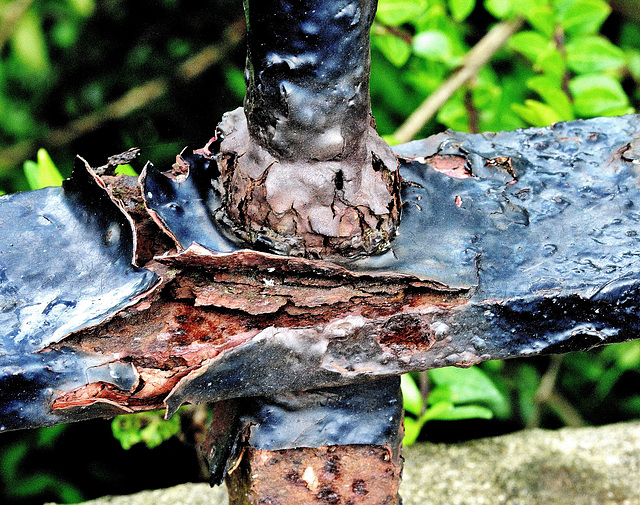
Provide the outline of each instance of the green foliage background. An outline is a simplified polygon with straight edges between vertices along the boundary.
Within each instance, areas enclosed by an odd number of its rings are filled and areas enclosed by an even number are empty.
[[[241,37],[232,38],[229,27],[242,25],[241,0],[214,0],[205,3],[182,0],[0,0],[0,188],[7,192],[58,184],[69,172],[76,152],[98,166],[109,156],[135,146],[142,148],[142,157],[167,168],[184,146],[201,147],[210,137],[221,114],[242,104],[243,88],[244,49]],[[372,106],[379,130],[392,143],[400,125],[464,63],[469,50],[496,24],[521,19],[523,24],[480,72],[456,92],[422,128],[420,138],[448,128],[466,131],[493,131],[551,124],[556,121],[635,112],[640,102],[640,13],[635,0],[424,0],[379,0],[378,16],[372,31]],[[408,444],[418,439],[459,440],[530,427],[554,427],[608,423],[640,417],[640,342],[629,342],[586,353],[481,364],[468,370],[442,369],[403,377]],[[74,428],[62,427],[0,437],[0,503],[28,504],[52,500],[69,503],[94,496],[91,483],[78,480],[55,464]],[[113,433],[127,448],[141,441],[151,448],[181,432],[179,418],[165,425],[156,413],[120,418],[113,423]]]

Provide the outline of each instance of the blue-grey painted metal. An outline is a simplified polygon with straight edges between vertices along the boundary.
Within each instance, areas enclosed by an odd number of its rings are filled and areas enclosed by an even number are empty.
[[[106,382],[130,391],[138,381],[132,364],[118,361],[118,356],[84,352],[68,347],[49,349],[49,345],[60,341],[73,332],[98,324],[146,293],[159,281],[157,275],[132,265],[135,244],[132,226],[127,216],[110,198],[94,177],[85,161],[77,158],[73,178],[64,182],[63,188],[50,188],[0,197],[0,430],[58,423],[61,419],[51,412],[51,403],[58,393],[92,382]]]

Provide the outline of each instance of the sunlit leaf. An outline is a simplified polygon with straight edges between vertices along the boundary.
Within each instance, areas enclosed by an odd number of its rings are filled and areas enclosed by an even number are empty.
[[[372,42],[385,56],[391,63],[398,67],[402,67],[408,60],[411,54],[411,47],[408,42],[397,36],[390,34],[378,34],[372,37]]]
[[[486,407],[479,405],[464,405],[462,406],[456,406],[443,412],[436,417],[433,417],[433,420],[450,421],[473,419],[492,419],[494,415],[493,411]]]
[[[513,4],[514,10],[518,15],[523,16],[532,27],[539,32],[549,38],[552,36],[557,22],[555,14],[548,0],[519,0]]]
[[[573,106],[570,99],[562,89],[556,85],[556,80],[546,75],[541,75],[527,80],[527,86],[538,93],[549,106],[556,112],[562,121],[569,121],[574,119]]]
[[[147,412],[118,416],[112,422],[112,432],[115,438],[119,440],[123,448],[126,450],[130,448],[135,444],[144,442],[148,448],[153,448],[165,441],[180,433],[180,416],[174,415],[170,420],[164,420],[164,413],[159,411],[157,412]]]
[[[68,0],[70,4],[74,7],[75,11],[79,14],[86,17],[90,16],[95,10],[95,0]]]
[[[574,108],[576,115],[583,117],[590,117],[604,115],[617,115],[631,112],[628,98],[619,82],[611,77],[606,75],[585,75],[576,77],[570,81],[569,87],[574,98]]]
[[[454,20],[459,22],[465,20],[471,13],[474,9],[476,4],[476,0],[448,0],[448,5]]]
[[[559,83],[563,82],[567,68],[566,59],[557,48],[553,47],[538,57],[533,69],[555,79]]]
[[[452,56],[452,47],[449,37],[443,32],[435,30],[431,30],[422,32],[416,35],[413,40],[413,51],[417,54],[433,61],[442,62],[449,62]]]
[[[134,168],[129,164],[124,164],[116,167],[115,172],[116,175],[124,175],[137,177],[138,175]]]
[[[408,374],[401,375],[401,388],[403,397],[404,409],[414,415],[419,416],[422,414],[423,404],[422,396],[418,387],[412,377]]]
[[[523,104],[513,104],[512,108],[515,112],[532,126],[540,127],[547,126],[562,120],[560,114],[551,107],[536,100],[528,99]]]
[[[556,3],[558,7],[560,24],[568,34],[593,34],[598,31],[611,12],[610,6],[603,0],[564,0]]]
[[[53,186],[61,186],[63,178],[48,154],[46,150],[41,148],[37,154],[37,163],[30,160],[25,161],[23,167],[25,176],[31,189],[38,189]]]
[[[456,405],[477,403],[486,406],[499,415],[503,415],[509,409],[507,400],[503,395],[496,387],[488,376],[479,367],[472,367],[468,369],[464,369],[452,367],[429,370],[429,377],[432,382],[438,386],[447,386],[451,392],[451,401]]]
[[[499,19],[503,19],[509,17],[513,12],[513,4],[512,0],[485,0],[484,5],[486,10],[495,17]]]
[[[41,20],[36,14],[34,10],[28,10],[24,15],[14,30],[11,42],[13,53],[18,60],[28,68],[35,75],[48,73],[50,69],[49,57],[45,37],[41,25]]]
[[[566,45],[567,61],[569,67],[577,73],[582,74],[596,73],[614,69],[618,69],[624,66],[626,62],[625,54],[622,50],[603,37],[597,36],[589,36],[575,39],[570,43]]]
[[[421,15],[426,11],[427,5],[427,0],[378,0],[377,17],[382,23],[393,26],[397,26],[410,21]]]
[[[510,48],[521,53],[534,63],[536,61],[551,48],[551,44],[550,39],[542,35],[536,31],[529,30],[525,30],[515,34],[509,39],[508,44]]]

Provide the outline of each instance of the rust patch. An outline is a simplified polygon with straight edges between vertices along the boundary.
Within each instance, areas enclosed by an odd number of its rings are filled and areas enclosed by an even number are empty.
[[[302,448],[274,451],[247,448],[239,467],[227,477],[230,500],[230,505],[256,505],[263,503],[297,504],[301,503],[342,504],[360,505],[385,503],[391,505],[399,503],[398,491],[402,467],[402,461],[399,451],[393,451],[388,447],[361,445],[348,445],[316,448]]]
[[[205,286],[192,288],[192,291],[195,296],[195,306],[207,306],[224,307],[229,309],[240,310],[252,315],[266,314],[276,312],[288,302],[287,298],[282,296],[261,292],[260,288],[255,286],[220,284],[218,283]]]
[[[425,352],[431,348],[436,341],[435,332],[429,328],[423,318],[413,314],[401,314],[390,317],[382,326],[378,341],[382,347],[392,351],[396,354],[410,354],[414,352]]]
[[[445,155],[437,154],[430,157],[425,158],[424,162],[430,165],[435,170],[451,177],[461,179],[471,177],[472,175],[466,164],[466,157],[458,155],[453,155],[447,154]]]

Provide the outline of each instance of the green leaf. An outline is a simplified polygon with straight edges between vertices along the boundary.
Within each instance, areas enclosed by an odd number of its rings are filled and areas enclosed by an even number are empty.
[[[163,442],[180,433],[180,419],[178,415],[174,415],[170,420],[164,420],[162,411],[155,412],[146,412],[135,414],[129,414],[116,417],[112,422],[112,432],[114,437],[119,440],[123,448],[127,450],[137,443],[144,442],[148,448],[153,448]]]
[[[401,143],[393,134],[390,134],[386,135],[381,135],[382,139],[388,144],[391,146],[396,145]]]
[[[566,60],[557,48],[553,47],[539,57],[534,66],[535,70],[555,79],[560,84],[563,80],[567,69]]]
[[[502,416],[509,410],[508,401],[493,383],[489,377],[478,367],[472,367],[468,369],[463,369],[451,367],[429,370],[429,376],[432,382],[438,386],[444,386],[448,387],[451,393],[451,401],[457,406],[461,404],[482,404],[490,409],[498,415]],[[430,395],[429,401],[433,400]]]
[[[607,3],[603,0],[576,0],[570,1],[564,0],[556,1],[557,8],[559,14],[558,18],[561,25],[569,35],[585,34],[594,34],[598,32],[602,24],[610,14],[611,9]]]
[[[627,53],[628,67],[629,71],[636,82],[640,82],[640,51],[636,50],[628,50]]]
[[[10,100],[6,100],[0,94],[0,128],[10,135],[18,137],[27,137],[32,135],[38,131],[38,125],[32,115],[27,103]]]
[[[436,403],[426,411],[423,415],[416,419],[405,417],[404,421],[405,435],[402,443],[406,446],[411,445],[416,441],[425,423],[431,420],[436,420],[443,419],[447,412],[454,408],[453,403],[442,401]]]
[[[80,30],[77,24],[65,19],[61,19],[52,27],[51,34],[52,38],[56,45],[64,49],[68,49],[74,45],[78,39]]]
[[[548,0],[518,0],[513,6],[515,11],[518,15],[523,16],[532,27],[550,39],[553,35],[556,24],[556,16]]]
[[[82,16],[88,17],[94,12],[95,8],[95,0],[68,0],[71,5],[72,5],[76,12]]]
[[[449,62],[452,57],[452,48],[450,40],[446,33],[436,30],[430,30],[418,33],[413,40],[413,51],[418,55],[422,56],[431,61],[444,62]]]
[[[484,7],[490,14],[499,19],[504,19],[512,15],[513,9],[512,0],[484,0]]]
[[[24,173],[29,185],[32,190],[53,186],[61,186],[63,178],[48,154],[46,150],[41,148],[37,154],[37,163],[30,160],[25,161],[23,167]]]
[[[478,405],[465,405],[463,406],[455,406],[433,418],[433,420],[451,421],[471,419],[492,419],[494,415],[493,411],[486,407]]]
[[[530,125],[538,127],[547,126],[561,120],[561,116],[550,106],[535,100],[527,99],[529,100],[525,100],[524,105],[520,104],[512,104],[512,109]]]
[[[227,66],[224,71],[225,79],[228,87],[234,94],[237,98],[242,99],[244,98],[246,91],[246,86],[244,78],[244,72],[240,68],[233,66]]]
[[[476,4],[476,0],[448,0],[449,9],[451,13],[454,20],[458,22],[464,21],[471,13],[474,9]]]
[[[397,26],[411,21],[425,13],[427,6],[427,0],[379,0],[376,16],[378,20],[385,24],[392,26]]]
[[[574,110],[577,116],[584,117],[606,116],[630,113],[633,109],[629,107],[629,103],[628,98],[621,85],[618,81],[607,75],[585,75],[576,77],[570,81],[569,86],[571,93],[574,98]]]
[[[464,93],[457,93],[443,105],[438,112],[437,116],[437,120],[448,128],[458,131],[469,131],[468,111],[467,110],[464,103]]]
[[[38,429],[37,433],[38,435],[37,446],[51,448],[56,440],[64,433],[69,425],[63,424],[57,426],[42,428]]]
[[[389,34],[377,34],[372,37],[373,43],[385,56],[391,63],[397,67],[402,67],[408,60],[411,54],[411,46],[404,40],[399,37]]]
[[[404,420],[404,432],[403,445],[408,446],[413,445],[416,441],[419,435],[423,425],[419,423],[416,419],[405,417]]]
[[[603,37],[599,36],[589,36],[575,39],[570,43],[566,45],[567,61],[569,68],[579,74],[583,74],[596,73],[614,69],[618,69],[624,66],[626,62],[625,54],[622,50]]]
[[[543,99],[559,116],[561,121],[569,121],[575,119],[573,112],[573,106],[570,99],[563,90],[559,87],[559,83],[552,77],[545,75],[541,75],[532,78],[527,81],[527,86],[540,95]]]
[[[633,49],[640,50],[640,24],[632,22],[625,22],[622,27],[620,34],[617,40],[619,46],[624,49]]]
[[[536,369],[531,365],[527,363],[522,363],[518,365],[515,380],[515,386],[518,393],[518,405],[520,414],[525,424],[534,416],[537,410],[537,404],[535,399],[535,395],[540,383],[540,375]]]
[[[138,175],[134,168],[129,164],[124,164],[116,167],[115,172],[116,175],[124,175],[137,177]]]
[[[446,401],[438,401],[431,406],[423,415],[419,420],[423,424],[428,421],[433,420],[438,420],[443,419],[447,412],[451,411],[454,407],[453,403]]]
[[[401,375],[401,387],[403,398],[404,409],[417,417],[421,415],[423,410],[423,400],[420,391],[412,377],[408,374]]]
[[[552,46],[550,39],[535,31],[525,30],[515,34],[509,39],[508,46],[512,49],[522,54],[534,63],[543,55],[547,53]]]

